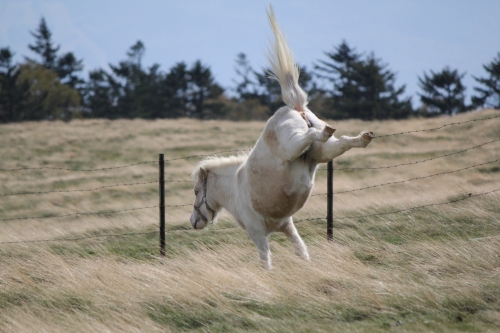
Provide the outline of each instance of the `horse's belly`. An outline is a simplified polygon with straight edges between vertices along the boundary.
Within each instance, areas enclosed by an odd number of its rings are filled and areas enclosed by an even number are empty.
[[[312,185],[293,186],[293,188],[288,188],[290,185],[286,183],[275,183],[277,179],[271,179],[267,182],[262,182],[263,186],[259,188],[252,187],[252,205],[255,211],[262,216],[277,219],[287,218],[303,207],[309,196],[312,186]]]
[[[287,218],[287,217],[291,216],[303,206],[306,201],[308,197],[308,193],[303,193],[299,194],[295,193],[289,196],[285,195],[280,197],[275,200],[270,200],[263,197],[259,198],[253,198],[252,203],[254,208],[260,215],[277,219]]]

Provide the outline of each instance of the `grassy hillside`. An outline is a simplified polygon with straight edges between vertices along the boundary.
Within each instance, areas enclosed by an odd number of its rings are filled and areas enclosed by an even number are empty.
[[[228,150],[252,148],[265,123],[186,120],[94,120],[0,125],[0,277],[0,332],[86,332],[93,331],[148,332],[235,332],[244,331],[267,332],[450,332],[454,331],[497,332],[500,322],[500,190],[500,167],[500,162],[484,163],[500,159],[500,129],[500,118],[443,127],[438,130],[375,138],[368,148],[352,150],[335,160],[334,188],[335,194],[334,243],[326,243],[326,171],[318,170],[314,195],[296,216],[297,228],[309,248],[311,263],[296,257],[288,241],[280,233],[271,237],[274,271],[261,270],[256,248],[243,230],[236,228],[230,216],[225,214],[219,223],[201,231],[190,230],[189,217],[193,198],[191,182],[167,182],[166,205],[181,205],[167,208],[167,254],[164,260],[158,256],[158,209],[154,208],[94,215],[49,216],[143,208],[158,205],[157,154],[165,153],[167,180],[190,180],[190,172],[202,157],[176,158]],[[450,123],[497,116],[499,112],[491,110],[452,117],[384,122],[330,121],[338,135],[353,135],[367,129],[378,135],[438,127]],[[97,171],[68,171],[113,167],[152,161],[129,167]],[[74,191],[17,195],[12,194],[50,191]],[[339,170],[368,167],[381,169]],[[127,186],[104,187],[117,184],[135,184]],[[5,171],[26,168],[39,169]]]

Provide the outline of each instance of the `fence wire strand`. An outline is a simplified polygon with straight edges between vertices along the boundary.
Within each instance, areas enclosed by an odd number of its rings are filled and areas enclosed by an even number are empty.
[[[400,135],[404,134],[408,134],[420,132],[433,131],[441,129],[445,127],[450,126],[464,124],[479,121],[483,121],[493,119],[500,117],[500,115],[496,115],[491,117],[475,119],[466,121],[458,122],[454,122],[442,125],[442,126],[437,127],[428,129],[416,130],[401,132],[396,133],[377,136],[374,139],[387,137]]]
[[[70,214],[60,215],[35,216],[29,217],[22,217],[12,218],[0,219],[0,221],[24,220],[35,219],[58,218],[62,217],[66,217],[82,215],[98,215],[118,213],[128,211],[142,210],[145,209],[158,207],[160,206],[146,206],[148,207],[143,207],[128,209],[111,211],[91,212],[74,213]],[[193,206],[192,202],[191,204],[181,204],[165,205],[165,207],[172,208],[182,207],[189,206]]]
[[[470,150],[476,149],[485,145],[500,141],[500,138],[495,140],[489,141],[476,146],[471,147],[464,150],[458,151],[451,153],[437,156],[430,158],[412,162],[399,164],[395,165],[379,167],[370,167],[348,168],[334,168],[334,171],[345,170],[351,171],[362,170],[371,170],[386,169],[398,167],[403,166],[412,165],[426,162],[441,158],[442,158],[458,154],[466,152]],[[328,169],[322,168],[317,169],[322,171]]]
[[[224,153],[237,152],[244,152],[250,150],[248,149],[238,149],[234,150],[228,150],[215,152],[206,154],[202,154],[187,156],[186,157],[174,158],[166,160],[164,161],[166,162],[188,159],[198,157],[205,157],[220,154]]]
[[[493,163],[500,161],[500,159],[496,159],[496,160],[474,165],[467,167],[455,170],[444,172],[434,174],[426,176],[412,178],[410,179],[399,181],[384,183],[365,187],[356,189],[342,191],[334,192],[334,194],[341,194],[354,192],[379,187],[390,185],[398,184],[424,179],[435,177],[441,175],[454,173],[469,169],[476,167]],[[320,193],[311,195],[312,196],[326,195],[328,193]]]
[[[72,238],[52,239],[33,240],[21,241],[16,241],[0,242],[0,244],[9,244],[28,243],[47,242],[70,241],[78,241],[88,239],[96,238],[115,237],[120,237],[136,235],[140,235],[157,234],[158,230],[153,232],[145,232],[117,234],[109,234],[90,236],[85,236]]]
[[[385,213],[379,213],[362,215],[350,216],[340,216],[335,218],[336,220],[361,218],[378,216],[394,214],[404,212],[411,210],[422,208],[436,206],[451,204],[473,198],[489,194],[500,191],[500,189],[490,191],[481,193],[474,194],[470,193],[464,197],[459,199],[451,200],[447,202],[429,204],[402,209]]]
[[[35,170],[42,170],[46,169],[51,170],[74,171],[79,172],[93,172],[106,170],[110,170],[124,168],[144,164],[154,163],[158,163],[157,159],[156,161],[146,161],[120,166],[112,167],[108,167],[96,169],[72,169],[68,168],[52,167],[42,167],[24,168],[2,169],[0,169],[0,171],[14,171]]]
[[[0,219],[0,221],[24,220],[35,219],[59,218],[64,217],[69,217],[83,215],[97,215],[112,214],[121,212],[132,211],[147,209],[151,208],[160,207],[158,206],[149,206],[147,207],[143,207],[127,209],[110,211],[92,212],[85,212],[68,214],[60,215],[49,215],[45,216],[27,217],[8,218],[4,219]]]
[[[37,194],[39,195],[43,194],[56,193],[60,193],[83,192],[87,192],[116,187],[141,185],[158,183],[158,179],[154,181],[146,182],[132,183],[120,184],[116,184],[98,187],[96,188],[87,189],[71,190],[57,190],[51,191],[29,192],[14,193],[4,194],[0,194],[0,197],[14,196],[27,195],[33,195]],[[175,181],[178,182],[180,181]]]
[[[126,165],[113,167],[109,167],[93,169],[76,169],[56,167],[44,167],[22,168],[0,169],[0,171],[14,171],[37,170],[56,170],[65,171],[86,172],[90,172],[103,171],[130,167],[143,164],[147,164],[158,163],[158,159],[154,161],[145,161]],[[182,157],[169,159],[165,159],[164,162],[168,162],[172,161],[183,160],[198,157],[203,157],[232,152],[243,152],[247,149],[238,149],[236,150],[229,150],[221,151],[205,154],[200,154]]]

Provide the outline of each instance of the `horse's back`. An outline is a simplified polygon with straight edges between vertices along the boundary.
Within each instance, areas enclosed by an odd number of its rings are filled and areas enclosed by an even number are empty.
[[[307,124],[301,116],[299,112],[287,106],[281,108],[268,120],[261,136],[256,144],[257,152],[262,155],[265,155],[266,160],[276,159],[279,162],[284,163],[288,161],[284,153],[287,149],[287,145],[291,136],[297,131],[304,132],[308,130]]]

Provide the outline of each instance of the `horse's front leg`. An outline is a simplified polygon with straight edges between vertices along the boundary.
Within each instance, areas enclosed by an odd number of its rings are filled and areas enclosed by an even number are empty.
[[[307,247],[301,238],[296,229],[293,223],[292,217],[289,217],[286,223],[280,227],[279,231],[283,232],[286,236],[292,243],[294,249],[294,253],[306,260],[310,260],[308,252]]]
[[[272,265],[271,260],[269,245],[267,237],[263,231],[256,228],[246,228],[249,236],[255,244],[259,250],[260,260],[263,268],[268,270],[272,269]]]
[[[327,141],[323,143],[318,143],[318,149],[314,149],[313,153],[314,157],[318,163],[325,163],[332,160],[336,157],[341,155],[352,148],[365,148],[371,141],[375,136],[372,132],[361,132],[357,137],[342,136],[339,138],[332,137]]]

